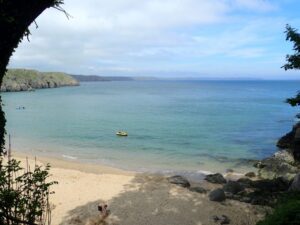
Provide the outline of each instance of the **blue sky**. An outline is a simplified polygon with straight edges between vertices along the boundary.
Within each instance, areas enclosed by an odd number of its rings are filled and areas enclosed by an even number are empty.
[[[172,77],[221,78],[300,79],[300,71],[292,71],[286,72],[280,68],[285,62],[285,55],[292,52],[292,44],[285,41],[284,29],[287,23],[296,28],[300,28],[300,7],[299,0],[191,0],[116,0],[112,1],[104,0],[65,0],[64,9],[73,16],[68,20],[60,11],[52,9],[45,11],[36,21],[39,27],[31,26],[32,35],[29,43],[25,38],[10,61],[10,68],[30,68],[45,71],[62,71],[74,74],[153,76],[168,78]]]

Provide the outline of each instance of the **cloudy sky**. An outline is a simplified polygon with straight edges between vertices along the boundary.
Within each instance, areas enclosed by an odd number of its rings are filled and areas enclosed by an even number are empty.
[[[64,14],[54,9],[47,10],[37,19],[38,29],[35,25],[31,26],[32,35],[29,43],[25,38],[10,61],[10,68],[30,68],[45,71],[62,71],[75,74],[121,75],[169,77],[186,77],[252,78],[279,79],[300,77],[300,71],[285,72],[281,67],[285,61],[285,55],[292,52],[292,44],[285,41],[284,29],[287,23],[296,28],[300,28],[300,7],[299,0],[84,0],[65,0],[64,8],[72,17],[68,20]]]

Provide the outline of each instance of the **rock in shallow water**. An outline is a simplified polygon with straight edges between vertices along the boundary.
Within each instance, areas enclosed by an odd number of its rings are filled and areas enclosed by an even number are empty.
[[[179,175],[175,175],[177,176],[173,176],[166,179],[170,182],[170,183],[175,184],[182,187],[186,188],[190,187],[190,185],[189,181],[185,178]]]
[[[214,174],[211,174],[206,176],[205,179],[206,180],[211,183],[222,184],[226,183],[227,182],[225,178],[224,178],[222,174],[218,173]]]
[[[226,199],[225,193],[223,189],[219,188],[220,189],[216,189],[210,192],[209,195],[209,200],[212,201],[222,202],[223,201]]]

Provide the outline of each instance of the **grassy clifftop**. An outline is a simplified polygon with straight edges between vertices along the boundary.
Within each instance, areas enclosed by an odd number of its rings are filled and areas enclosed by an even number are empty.
[[[64,73],[56,72],[40,72],[35,70],[19,69],[9,69],[3,78],[3,82],[1,88],[1,92],[24,91],[28,91],[36,89],[47,88],[53,88],[65,86],[75,86],[79,85],[79,82],[71,76]]]

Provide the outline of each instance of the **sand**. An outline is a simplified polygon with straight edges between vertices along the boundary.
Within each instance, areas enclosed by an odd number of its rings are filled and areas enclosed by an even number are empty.
[[[37,157],[38,164],[42,164],[51,163],[51,169],[52,179],[60,183],[52,188],[56,192],[51,197],[51,204],[53,205],[52,216],[52,224],[56,225],[60,224],[89,225],[97,224],[132,225],[209,225],[219,224],[213,221],[212,217],[215,215],[220,216],[224,214],[229,217],[233,225],[253,225],[262,218],[265,212],[261,207],[255,207],[251,205],[235,201],[227,200],[223,203],[213,202],[209,201],[207,194],[201,194],[192,192],[187,189],[168,183],[165,177],[124,171],[117,169],[105,166],[86,164],[51,158]],[[107,203],[111,214],[103,220],[97,210],[98,203]],[[17,152],[14,157],[22,162],[26,162],[26,155]],[[213,189],[218,186],[202,182],[200,185],[208,189]],[[28,156],[29,164],[33,165],[35,161],[33,156]]]

